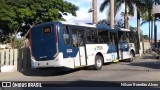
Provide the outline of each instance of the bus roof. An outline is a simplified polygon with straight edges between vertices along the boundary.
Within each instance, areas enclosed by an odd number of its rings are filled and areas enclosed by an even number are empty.
[[[93,25],[91,24],[79,23],[74,23],[70,22],[60,21],[62,24],[67,25],[80,26],[88,27],[95,28],[96,28],[96,25],[94,23]]]
[[[130,31],[132,30],[128,29],[120,28],[120,31]]]
[[[77,23],[62,21],[55,21],[55,22],[59,22],[65,25],[71,25],[76,26],[80,26],[92,28],[96,28],[100,30],[110,30],[119,31],[117,30],[127,31],[125,29],[121,29],[117,28],[112,29],[109,25],[99,24],[91,24],[81,23]],[[54,22],[54,21],[49,21],[51,22],[47,22],[39,24],[33,27],[33,28],[38,26],[50,24]],[[129,29],[128,30],[129,32]]]
[[[107,30],[120,30],[118,28],[112,29],[109,25],[99,24],[92,24],[78,23],[74,23],[62,21],[60,21],[61,23],[65,25],[69,25],[82,26],[86,27],[95,28],[102,30],[102,29]]]
[[[121,28],[118,30],[128,32],[136,32],[136,30],[133,30]]]

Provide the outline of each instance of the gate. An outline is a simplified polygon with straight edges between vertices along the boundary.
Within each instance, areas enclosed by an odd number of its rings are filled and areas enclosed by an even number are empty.
[[[22,48],[20,49],[5,49],[0,51],[0,72],[7,72],[20,71],[20,72],[27,69],[30,69],[31,65],[30,63],[31,63],[30,57],[30,53],[28,48]]]

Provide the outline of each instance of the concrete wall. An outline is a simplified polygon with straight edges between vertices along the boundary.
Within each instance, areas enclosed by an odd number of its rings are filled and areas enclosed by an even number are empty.
[[[151,43],[147,41],[144,41],[144,52],[146,52],[151,49]]]

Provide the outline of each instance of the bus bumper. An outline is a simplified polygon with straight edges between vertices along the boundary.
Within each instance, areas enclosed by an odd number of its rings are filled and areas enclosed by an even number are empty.
[[[31,67],[34,68],[43,68],[56,67],[63,67],[64,66],[63,61],[63,56],[62,58],[58,58],[61,56],[59,54],[58,57],[53,60],[41,61],[37,61],[33,58],[31,58]]]

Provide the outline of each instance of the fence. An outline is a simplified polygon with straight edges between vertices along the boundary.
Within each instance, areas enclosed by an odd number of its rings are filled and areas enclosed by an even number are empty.
[[[20,49],[5,49],[0,51],[0,72],[5,72],[9,67],[13,70],[10,71],[21,71],[25,69],[30,69],[31,64],[29,63],[31,63],[29,50],[28,48],[24,48]]]

